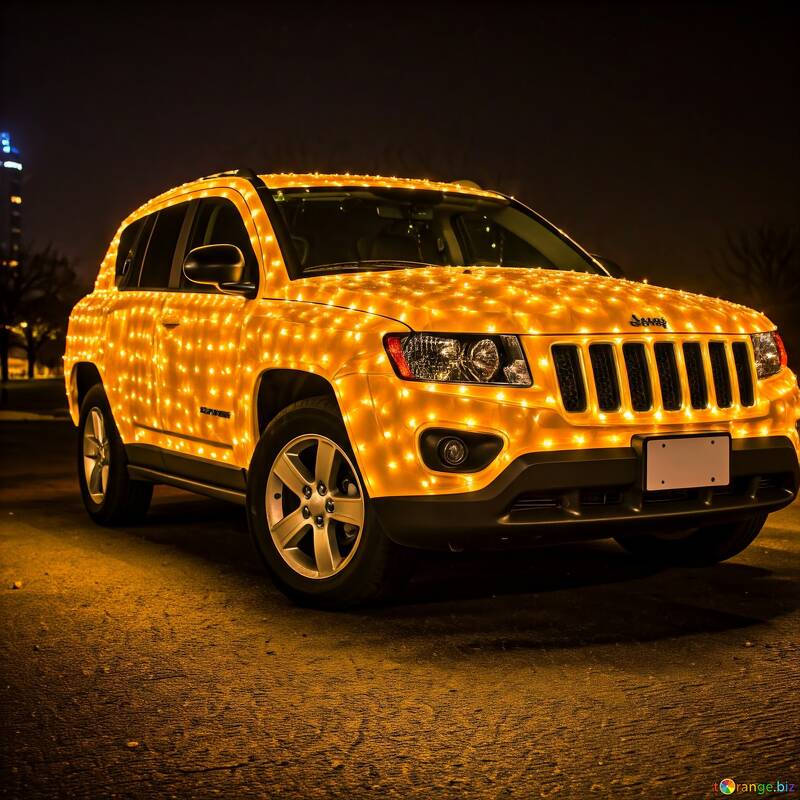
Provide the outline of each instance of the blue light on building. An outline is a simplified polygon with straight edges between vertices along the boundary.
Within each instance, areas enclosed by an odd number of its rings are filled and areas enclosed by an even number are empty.
[[[0,134],[0,149],[2,158],[0,160],[0,267],[17,267],[19,263],[21,244],[21,216],[22,194],[21,190],[23,166],[17,148],[13,145],[10,133],[3,130]]]
[[[12,145],[10,133],[4,131],[0,133],[0,147],[4,155],[11,154],[18,154],[18,149]]]

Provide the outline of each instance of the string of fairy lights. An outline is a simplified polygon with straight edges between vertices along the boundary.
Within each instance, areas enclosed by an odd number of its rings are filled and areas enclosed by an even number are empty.
[[[260,376],[272,368],[304,370],[322,376],[333,385],[369,494],[376,496],[467,491],[489,484],[515,457],[534,450],[610,447],[629,443],[631,426],[644,424],[651,431],[729,430],[734,437],[787,435],[798,445],[795,424],[799,414],[795,378],[787,369],[758,384],[754,406],[743,407],[736,392],[731,408],[717,408],[712,394],[708,408],[665,411],[657,381],[653,382],[652,410],[634,413],[624,380],[620,411],[604,412],[599,409],[590,369],[585,369],[589,401],[585,412],[565,414],[550,354],[553,343],[577,344],[583,364],[589,364],[588,345],[608,342],[618,355],[626,341],[643,342],[651,376],[656,373],[653,343],[697,341],[704,348],[707,385],[714,386],[706,350],[710,341],[725,341],[730,375],[734,372],[730,344],[773,327],[763,314],[717,299],[583,273],[473,267],[465,269],[434,267],[399,271],[325,275],[290,281],[261,199],[248,180],[227,176],[183,184],[142,205],[122,223],[100,267],[94,292],[82,300],[71,316],[64,371],[69,377],[79,362],[92,362],[99,369],[122,439],[247,468],[259,435],[255,410]],[[120,232],[135,219],[183,201],[224,196],[238,208],[260,264],[259,301],[215,293],[173,293],[115,289],[115,267]],[[385,333],[404,333],[404,325],[413,330],[519,334],[533,374],[533,386],[524,388],[399,381],[381,344]],[[419,432],[430,426],[495,433],[504,440],[503,451],[486,469],[476,474],[434,473],[423,465],[418,448]],[[284,174],[262,176],[270,188],[378,186],[429,189],[497,197],[495,193],[459,184],[369,176]],[[648,315],[667,317],[678,334],[626,329],[631,309],[645,309]],[[232,411],[230,418],[199,414],[200,404]],[[180,326],[166,330],[158,321],[167,313],[180,318]],[[685,375],[680,346],[675,348],[680,374]],[[70,413],[78,419],[73,391]]]

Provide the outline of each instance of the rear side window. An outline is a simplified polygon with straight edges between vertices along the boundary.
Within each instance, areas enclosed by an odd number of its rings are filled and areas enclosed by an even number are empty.
[[[164,289],[168,288],[171,269],[176,247],[188,204],[183,203],[162,210],[157,214],[153,231],[151,235],[142,266],[138,283],[139,288],[152,289]]]
[[[187,252],[194,248],[212,244],[231,244],[237,246],[242,252],[246,266],[243,281],[257,283],[258,273],[258,262],[243,220],[238,209],[231,201],[224,198],[208,198],[200,201],[192,226],[187,247]],[[192,283],[181,272],[180,287],[181,291],[202,292],[216,292],[215,287]]]
[[[135,288],[142,260],[155,219],[155,215],[149,215],[133,222],[125,229],[121,235],[117,254],[115,283],[120,289]]]
[[[129,274],[135,255],[135,247],[145,219],[139,219],[128,226],[123,232],[120,238],[116,261],[116,284],[118,287]]]

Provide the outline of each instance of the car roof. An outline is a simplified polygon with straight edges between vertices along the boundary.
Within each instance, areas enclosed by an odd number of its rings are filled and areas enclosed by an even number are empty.
[[[257,175],[251,172],[249,177],[240,170],[215,174],[185,182],[153,197],[134,210],[124,219],[120,229],[129,224],[134,220],[162,206],[179,202],[186,193],[204,190],[235,188],[245,182],[253,186],[252,181],[258,176],[269,189],[331,187],[351,188],[378,187],[441,191],[497,199],[506,198],[500,193],[483,189],[470,181],[460,182],[444,182],[421,179],[354,174],[296,173],[266,173]]]
[[[306,173],[272,173],[258,175],[269,188],[278,188],[355,187],[371,187],[431,190],[498,198],[504,197],[500,193],[483,189],[470,181],[458,182],[445,182],[420,179],[344,173],[344,174]]]

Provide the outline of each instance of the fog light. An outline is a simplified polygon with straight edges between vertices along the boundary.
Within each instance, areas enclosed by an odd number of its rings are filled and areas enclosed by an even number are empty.
[[[503,448],[503,440],[498,436],[491,433],[471,431],[460,431],[444,428],[428,428],[421,433],[419,443],[422,460],[425,466],[432,471],[445,472],[473,473],[483,470],[493,461]]]
[[[438,448],[440,457],[443,463],[450,467],[454,467],[460,465],[467,459],[469,452],[468,448],[464,441],[457,437],[446,437],[441,440]]]

